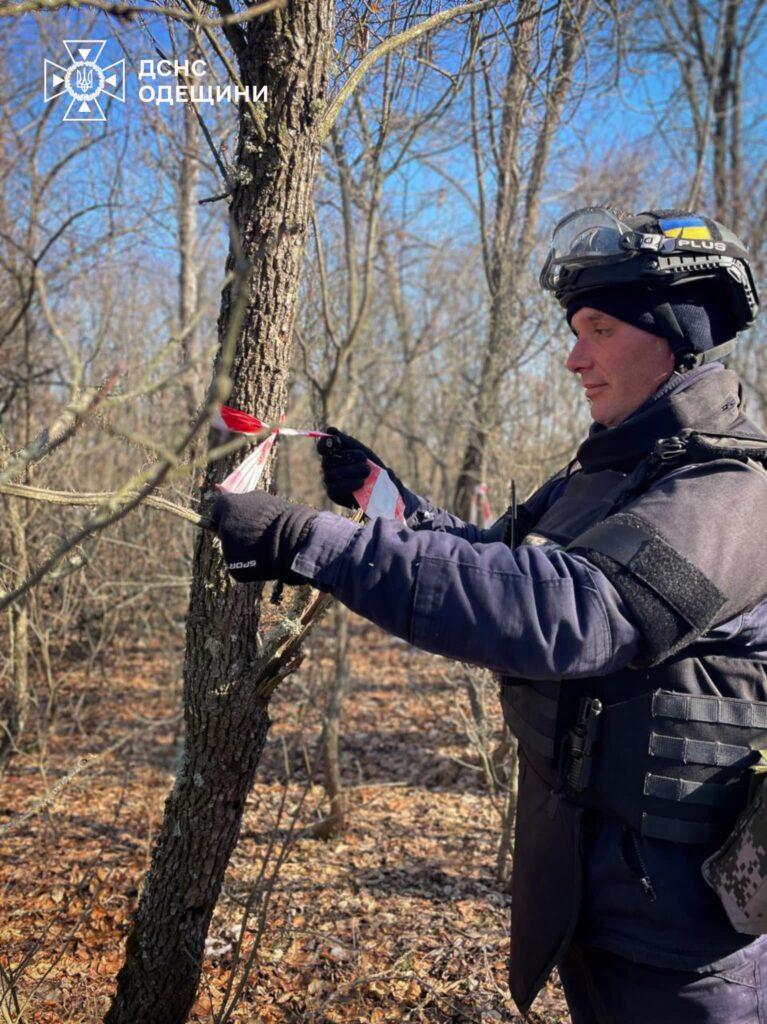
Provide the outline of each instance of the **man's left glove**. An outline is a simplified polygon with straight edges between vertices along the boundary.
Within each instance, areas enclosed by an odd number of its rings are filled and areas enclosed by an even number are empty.
[[[295,504],[262,491],[257,490],[243,494],[222,493],[217,500],[211,514],[213,524],[221,540],[225,563],[230,574],[239,582],[279,580],[289,584],[301,584],[309,581],[291,570],[293,559],[308,535],[311,523],[318,513],[305,505]]]

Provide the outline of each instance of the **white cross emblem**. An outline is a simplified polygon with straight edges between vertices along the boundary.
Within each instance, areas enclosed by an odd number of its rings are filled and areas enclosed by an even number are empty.
[[[97,63],[107,40],[64,40],[63,44],[72,63],[67,69],[45,58],[44,63],[44,98],[47,103],[66,92],[72,99],[63,117],[63,121],[106,121],[106,116],[99,102],[101,94],[125,102],[125,60],[121,59],[103,68]]]

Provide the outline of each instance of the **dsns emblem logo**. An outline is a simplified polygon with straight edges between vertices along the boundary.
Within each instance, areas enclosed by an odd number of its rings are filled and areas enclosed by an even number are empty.
[[[76,122],[89,121],[106,121],[106,116],[99,102],[99,97],[103,95],[125,102],[125,60],[121,59],[103,68],[97,63],[107,40],[64,40],[63,44],[71,62],[69,67],[63,67],[47,59],[44,62],[44,98],[47,102],[67,93],[71,99],[62,121]]]

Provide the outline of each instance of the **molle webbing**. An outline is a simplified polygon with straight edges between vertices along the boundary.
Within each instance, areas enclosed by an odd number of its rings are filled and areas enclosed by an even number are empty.
[[[661,734],[651,733],[647,750],[651,756],[679,762],[684,765],[697,765],[723,767],[746,766],[751,760],[751,748],[715,741],[697,740],[689,737],[669,736]]]
[[[714,695],[695,695],[667,692],[660,690],[653,693],[652,710],[654,716],[691,721],[767,729],[767,702],[753,702],[737,699],[729,699]]]
[[[658,690],[631,701],[609,705],[602,710],[595,758],[597,769],[592,787],[583,794],[583,802],[620,818],[645,836],[681,843],[710,843],[722,839],[745,804],[748,790],[747,769],[759,761],[759,749],[767,746],[767,703],[710,695],[698,695]],[[637,739],[625,734],[629,722],[637,728]]]
[[[541,682],[521,685],[503,685],[501,695],[507,720],[528,756],[548,765],[544,773],[569,800],[612,816],[646,836],[681,843],[713,843],[723,838],[745,805],[748,791],[748,768],[759,762],[759,750],[767,747],[767,703],[710,695],[697,695],[659,689],[623,702],[607,704],[599,713],[588,785],[579,793],[571,792],[561,777],[557,785],[562,746],[557,737],[558,699],[563,683]]]
[[[684,807],[699,806],[717,810],[731,822],[744,807],[748,787],[738,781],[727,784],[708,782],[696,783],[673,777],[659,776],[649,773],[645,774],[644,795],[662,800],[675,802]],[[642,811],[639,830],[642,834],[655,838],[684,843],[702,843],[715,842],[722,834],[721,820],[708,821],[704,820],[694,821],[682,819],[665,814],[652,814]],[[754,752],[750,751],[752,761]]]
[[[723,836],[722,826],[704,822],[702,823],[686,821],[643,813],[640,830],[642,835],[671,842],[687,844],[705,844],[714,843]]]
[[[700,782],[691,782],[678,778],[652,774],[648,772],[645,776],[643,791],[645,795],[672,801],[684,802],[690,805],[697,804],[708,806],[721,806],[733,797],[735,791],[739,794],[740,790],[732,785]]]

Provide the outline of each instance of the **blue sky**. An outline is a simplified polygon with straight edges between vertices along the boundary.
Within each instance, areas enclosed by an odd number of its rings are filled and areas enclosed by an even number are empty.
[[[128,217],[149,196],[156,210],[132,251],[149,251],[160,266],[175,264],[175,225],[170,184],[145,164],[145,158],[156,149],[158,161],[166,160],[161,125],[178,130],[182,109],[166,106],[150,111],[139,100],[138,60],[160,58],[154,51],[155,42],[169,54],[173,47],[166,21],[158,16],[142,24],[123,24],[105,16],[65,10],[52,15],[24,18],[10,26],[14,43],[8,55],[14,80],[27,82],[33,98],[28,106],[18,112],[18,126],[23,133],[34,131],[34,119],[43,116],[42,75],[44,56],[66,65],[63,38],[107,38],[101,64],[111,63],[127,53],[126,103],[109,102],[110,157],[119,152]],[[675,125],[663,117],[663,109],[674,96],[677,79],[674,63],[656,58],[632,56],[632,67],[623,69],[618,90],[587,93],[556,142],[552,170],[547,185],[543,224],[548,224],[569,202],[569,192],[585,163],[592,168],[636,152],[648,165],[643,202],[664,204],[676,200],[689,175],[690,149],[679,104],[675,104]],[[465,202],[447,186],[447,202],[427,201],[410,223],[414,231],[440,245],[451,238],[465,244],[477,239],[475,222]],[[97,198],[114,180],[114,166],[100,145],[76,160],[64,181],[70,189],[81,190],[85,186]],[[57,99],[46,130],[45,159],[51,165],[65,148],[104,128],[96,124],[64,124],[60,121],[67,98]],[[444,181],[421,164],[411,160],[391,185],[393,201],[406,179],[414,210],[419,194],[436,197]],[[464,149],[438,158],[460,180],[469,195],[477,195],[473,169]],[[763,73],[751,69],[747,100],[756,117],[763,106]],[[200,209],[203,222],[224,237],[223,203],[217,209]],[[761,123],[748,128],[747,147],[751,156],[765,149]],[[444,32],[436,47],[448,64],[456,36]],[[203,193],[221,189],[212,173],[202,184]],[[100,214],[96,213],[85,220],[95,235],[101,230]],[[184,30],[176,23],[171,30],[183,50]],[[216,117],[234,116],[234,108],[217,111]],[[222,74],[216,58],[210,74]],[[203,107],[203,114],[209,121],[212,108]],[[146,117],[151,112],[159,117],[154,123]],[[755,40],[754,52],[758,53],[762,40]]]

